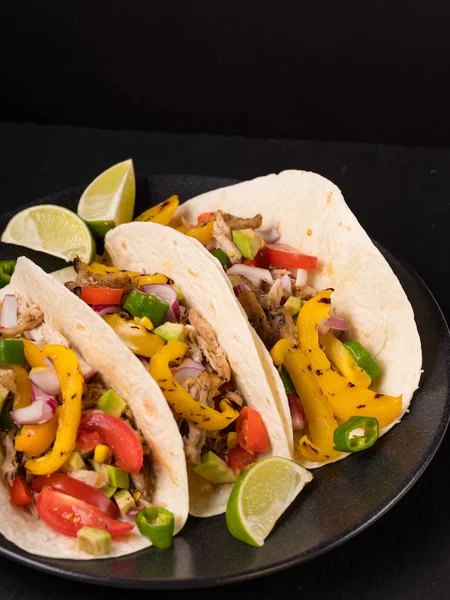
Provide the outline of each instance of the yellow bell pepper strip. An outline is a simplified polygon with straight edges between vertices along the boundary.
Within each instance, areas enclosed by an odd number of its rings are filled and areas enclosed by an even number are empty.
[[[384,395],[368,389],[355,387],[351,387],[327,399],[335,415],[339,420],[344,422],[354,416],[368,417],[372,417],[378,420],[380,428],[385,427],[398,419],[402,412],[402,396],[393,397],[395,396]]]
[[[188,232],[189,231],[189,227],[186,225],[182,225],[174,227],[174,229],[184,234]]]
[[[36,344],[30,340],[23,338],[24,350],[26,360],[30,367],[33,368],[39,367],[44,368],[48,366],[45,362],[44,358],[45,358],[40,347]]]
[[[203,222],[194,228],[186,232],[186,236],[193,237],[198,240],[201,244],[205,246],[212,240],[213,234],[214,220]]]
[[[121,272],[121,269],[112,266],[108,266],[97,262],[94,262],[87,267],[92,273],[96,274],[105,275],[105,274]],[[131,279],[140,276],[139,272],[126,271],[127,274]]]
[[[13,407],[13,411],[30,405],[32,401],[32,387],[31,382],[28,377],[28,373],[24,366],[9,364],[7,365],[2,365],[2,369],[13,370],[15,378],[16,392],[14,396]]]
[[[320,343],[325,346],[325,353],[327,357],[338,372],[354,385],[360,387],[368,388],[371,383],[371,379],[367,373],[360,367],[351,353],[340,340],[336,338],[331,330],[325,335],[320,337]]]
[[[139,215],[135,220],[136,221],[157,223],[163,225],[169,225],[179,204],[179,198],[177,195],[173,195],[163,202],[148,209]]]
[[[304,353],[298,348],[289,348],[284,357],[284,364],[293,382],[304,409],[307,420],[312,443],[309,448],[313,447],[318,450],[313,459],[319,462],[333,458],[339,455],[334,449],[333,434],[338,425],[330,405],[318,386],[318,382]],[[300,455],[304,453],[303,448],[304,444],[300,444],[299,449]],[[307,459],[311,459],[310,452]]]
[[[282,338],[274,345],[270,351],[271,358],[276,366],[280,366],[283,365],[285,356],[288,350],[294,346],[293,342],[287,338]]]
[[[157,273],[156,274],[150,275],[143,275],[139,276],[138,281],[138,285],[140,286],[150,284],[165,284],[168,282],[168,278],[165,275]]]
[[[150,332],[145,328],[137,323],[133,320],[125,320],[117,314],[104,314],[102,318],[113,328],[116,333],[129,349],[136,354],[148,358],[153,357],[164,344],[164,340],[158,336]]]
[[[180,363],[189,349],[188,345],[179,341],[171,340],[158,351],[150,362],[150,373],[158,384],[167,401],[178,416],[196,425],[201,429],[212,431],[226,428],[239,416],[239,412],[233,409],[227,401],[223,400],[220,403],[221,412],[203,404],[196,400],[176,381],[169,367],[169,362]]]
[[[42,348],[43,354],[52,360],[60,382],[63,402],[59,412],[57,433],[52,449],[45,455],[39,458],[29,459],[25,464],[25,468],[35,475],[46,475],[57,471],[64,463],[75,448],[77,432],[80,423],[82,406],[82,393],[84,380],[81,374],[77,357],[73,351],[59,345],[47,345]]]
[[[38,456],[47,450],[56,437],[59,417],[58,416],[60,408],[58,408],[51,420],[45,423],[33,425],[25,425],[15,437],[14,444],[16,451],[23,452],[29,457],[33,457]]]

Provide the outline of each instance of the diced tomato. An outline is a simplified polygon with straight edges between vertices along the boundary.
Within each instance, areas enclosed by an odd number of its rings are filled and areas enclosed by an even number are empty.
[[[209,219],[216,213],[213,212],[203,212],[205,213],[201,213],[197,218],[197,222],[200,223]]]
[[[227,457],[228,465],[234,470],[242,472],[249,465],[256,461],[257,455],[238,446],[230,450]]]
[[[143,463],[143,452],[142,447],[134,431],[125,423],[118,418],[114,416],[101,411],[87,411],[82,414],[79,430],[79,434],[87,432],[98,432],[106,445],[110,447],[114,454],[116,466],[130,473],[135,474],[141,470]]]
[[[30,490],[28,485],[23,477],[19,475],[16,475],[13,482],[12,486],[9,487],[10,495],[10,501],[14,506],[19,507],[29,504],[33,501],[33,497]]]
[[[120,513],[117,505],[101,492],[95,488],[85,483],[67,475],[59,473],[54,473],[48,476],[38,476],[33,479],[32,486],[32,490],[39,493],[44,487],[59,491],[72,497],[77,498],[99,509],[108,516],[114,519],[119,517]]]
[[[269,264],[265,254],[265,250],[264,248],[258,251],[258,252],[253,259],[244,259],[243,264],[260,268],[267,268]]]
[[[245,405],[236,421],[236,431],[238,435],[238,442],[240,447],[251,452],[267,452],[269,447],[269,438],[266,426],[259,412]]]
[[[85,286],[82,290],[81,299],[90,305],[113,304],[119,304],[123,294],[123,289],[110,288],[95,286]]]
[[[81,452],[86,453],[92,451],[97,446],[101,444],[102,440],[100,433],[96,431],[88,432],[87,431],[81,432],[79,430],[76,442],[77,447]]]
[[[41,519],[54,530],[68,536],[75,536],[80,529],[85,526],[91,527],[109,532],[113,536],[119,535],[128,532],[132,530],[134,526],[130,523],[113,519],[103,513],[97,508],[81,500],[46,487],[45,486],[37,498],[36,505],[37,511]]]
[[[318,260],[316,256],[305,255],[289,245],[276,243],[278,244],[266,244],[265,249],[265,256],[271,265],[288,269],[291,268],[298,268],[306,270],[312,270],[316,269]]]

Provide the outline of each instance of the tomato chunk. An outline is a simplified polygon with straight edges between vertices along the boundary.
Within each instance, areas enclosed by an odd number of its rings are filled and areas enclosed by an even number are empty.
[[[266,244],[265,249],[265,255],[270,264],[284,268],[298,268],[306,270],[312,270],[316,269],[318,260],[317,256],[312,256],[303,254],[291,246],[277,243],[278,244]]]
[[[80,529],[85,526],[91,527],[109,532],[113,536],[122,534],[131,531],[134,527],[131,523],[115,520],[102,513],[99,509],[81,500],[51,489],[45,486],[37,498],[36,505],[37,511],[41,519],[54,530],[68,536],[75,536]]]
[[[242,471],[249,465],[256,461],[257,455],[238,446],[230,450],[227,457],[228,465],[233,469],[237,471]]]
[[[91,305],[110,304],[119,304],[123,294],[123,289],[109,288],[97,286],[87,286],[83,287],[81,296],[82,300]]]
[[[143,463],[143,452],[142,447],[134,431],[126,424],[118,418],[101,411],[89,411],[82,414],[79,430],[79,434],[87,432],[98,432],[106,445],[110,447],[113,452],[116,466],[132,474],[140,473]]]
[[[33,497],[30,490],[28,485],[23,477],[19,475],[16,475],[13,482],[12,486],[9,487],[10,495],[10,501],[14,506],[19,507],[29,504],[33,501]]]
[[[88,432],[87,431],[83,432],[79,431],[76,442],[77,447],[81,452],[86,453],[92,451],[97,446],[101,444],[102,440],[100,433],[96,431]]]
[[[39,476],[34,478],[32,484],[32,490],[39,493],[44,487],[59,491],[74,498],[77,498],[99,509],[108,516],[114,519],[119,517],[120,512],[116,504],[113,502],[101,492],[95,488],[85,483],[67,475],[59,473],[54,473],[48,476]]]
[[[213,212],[205,212],[198,215],[197,219],[197,223],[202,223],[200,222],[206,221],[212,217],[215,213]]]
[[[266,426],[259,412],[245,405],[236,421],[236,430],[240,447],[251,452],[267,452],[269,447],[269,438]]]
[[[266,257],[265,251],[264,247],[263,249],[259,250],[253,259],[244,259],[243,264],[260,268],[267,268],[269,264],[269,263]]]

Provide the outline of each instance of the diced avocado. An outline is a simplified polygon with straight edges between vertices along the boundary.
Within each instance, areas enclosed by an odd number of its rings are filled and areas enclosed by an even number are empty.
[[[232,231],[233,241],[240,251],[245,258],[251,260],[254,258],[261,247],[261,243],[256,234],[254,230],[250,229],[244,229],[242,230],[236,230]]]
[[[100,490],[103,494],[109,498],[111,498],[116,492],[117,491],[117,487],[111,486],[107,484],[100,489]]]
[[[235,472],[218,456],[214,453],[208,450],[202,457],[201,464],[195,467],[194,466],[194,471],[209,481],[214,484],[234,483],[237,479]]]
[[[182,300],[184,297],[180,287],[177,284],[173,283],[172,286],[175,290],[177,294],[177,298],[178,300]]]
[[[131,510],[136,507],[135,500],[127,489],[122,489],[114,494],[114,498],[120,511],[121,515],[125,515]]]
[[[183,341],[184,337],[184,324],[179,323],[166,322],[155,329],[154,329],[153,333],[157,335],[166,341],[173,340],[178,340]]]
[[[97,407],[104,412],[119,418],[122,414],[126,407],[126,402],[117,394],[111,389],[110,389],[102,395],[99,399],[97,403]]]
[[[289,313],[293,316],[299,313],[302,307],[302,300],[299,298],[291,295],[285,303],[284,306]]]
[[[113,466],[102,463],[103,464],[96,463],[95,461],[91,461],[91,464],[95,471],[101,472],[105,475],[107,480],[106,483],[111,486],[119,488],[129,489],[129,474],[121,469]]]
[[[111,549],[111,535],[106,531],[99,529],[84,526],[77,533],[78,544],[80,549],[92,555],[97,556],[110,553]]]
[[[220,248],[218,248],[212,252],[212,255],[216,257],[218,259],[222,266],[225,270],[229,268],[232,264],[230,259],[226,253]]]
[[[72,452],[60,469],[63,473],[67,473],[84,469],[86,466],[81,456],[78,452]]]

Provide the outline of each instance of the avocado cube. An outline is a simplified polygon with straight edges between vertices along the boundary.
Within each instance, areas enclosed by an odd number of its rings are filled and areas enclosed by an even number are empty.
[[[285,302],[284,306],[289,313],[293,316],[299,313],[302,307],[302,299],[294,296],[292,296],[288,298],[289,299]]]
[[[235,472],[218,456],[214,453],[208,450],[202,457],[201,464],[193,468],[194,471],[212,483],[217,484],[234,483],[237,479]]]
[[[85,464],[81,456],[78,452],[72,452],[60,469],[60,471],[64,473],[68,473],[84,469],[86,465]]]
[[[166,322],[155,329],[154,329],[153,333],[157,335],[166,341],[175,340],[183,341],[184,337],[184,325],[180,323]]]
[[[95,471],[103,473],[106,477],[106,483],[110,486],[119,488],[129,489],[129,474],[121,469],[104,463],[100,464],[95,462],[96,461],[91,461],[91,464]]]
[[[236,230],[232,231],[233,241],[238,248],[242,255],[247,259],[252,260],[260,249],[261,247],[261,243],[256,234],[254,230],[250,229],[246,229],[242,230]]]
[[[122,414],[126,408],[126,402],[117,394],[111,389],[110,389],[102,395],[99,399],[97,403],[97,407],[104,412],[116,417],[119,418]]]
[[[135,500],[127,489],[122,489],[114,494],[114,499],[116,502],[122,516],[126,515],[129,511],[136,507]]]
[[[111,535],[106,531],[99,529],[88,527],[82,527],[77,533],[78,544],[80,549],[92,555],[97,556],[110,553],[111,549]]]
[[[116,493],[117,489],[116,487],[106,484],[101,488],[100,489],[100,490],[103,494],[109,498],[110,498]]]

